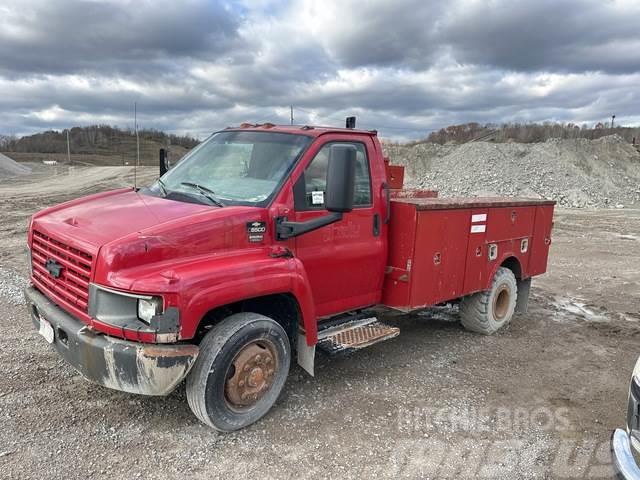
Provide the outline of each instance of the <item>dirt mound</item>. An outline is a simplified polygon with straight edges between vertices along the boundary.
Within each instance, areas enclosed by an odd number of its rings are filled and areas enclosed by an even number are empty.
[[[12,176],[28,174],[32,171],[29,167],[22,165],[16,162],[10,158],[0,153],[0,178],[12,177]]]
[[[476,142],[458,145],[417,144],[413,146],[385,145],[385,149],[390,157],[391,163],[406,165],[406,185],[439,190],[442,196],[490,195],[539,197],[553,199],[563,206],[578,208],[587,207],[614,207],[640,205],[640,153],[631,145],[615,134],[595,140],[580,139],[570,140],[552,139],[546,142],[533,144]]]

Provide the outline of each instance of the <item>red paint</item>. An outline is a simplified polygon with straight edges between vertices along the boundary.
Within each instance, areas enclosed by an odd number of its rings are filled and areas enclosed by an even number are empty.
[[[29,244],[34,252],[35,272],[32,282],[63,308],[92,327],[107,334],[144,342],[156,342],[153,333],[138,332],[108,325],[89,317],[86,308],[86,280],[115,289],[137,293],[163,295],[166,306],[177,306],[180,311],[180,340],[192,339],[202,318],[210,309],[238,301],[276,293],[290,293],[297,299],[308,344],[316,343],[318,319],[380,303],[407,309],[438,303],[487,288],[495,269],[510,256],[519,260],[524,278],[543,273],[546,268],[554,203],[476,199],[438,200],[431,191],[394,191],[389,225],[382,221],[387,215],[385,183],[389,184],[388,171],[394,174],[396,188],[403,171],[386,166],[378,139],[373,132],[358,130],[287,127],[272,127],[267,130],[309,135],[314,140],[292,171],[268,208],[232,206],[222,208],[181,202],[145,195],[128,188],[94,195],[49,208],[34,215],[29,231]],[[344,215],[341,221],[287,241],[276,241],[274,234],[275,218],[283,215],[297,222],[328,213],[324,211],[295,211],[293,186],[315,154],[329,141],[356,141],[365,144],[370,163],[372,202]],[[71,261],[79,255],[90,263],[86,273],[77,283],[54,283],[41,267],[45,255],[58,256],[56,248],[62,249]],[[267,230],[262,243],[249,243],[245,224],[256,221],[266,222]],[[486,233],[470,233],[472,214],[487,214]],[[38,254],[37,238],[43,235],[57,247]],[[495,261],[487,261],[488,244],[498,243],[499,255]],[[528,252],[520,253],[520,239],[529,238]],[[374,235],[374,215],[380,219],[378,235]],[[294,256],[281,255],[286,247]]]
[[[545,272],[547,260],[550,238],[553,202],[534,200],[504,199],[454,199],[403,198],[392,201],[392,219],[390,237],[389,273],[386,278],[382,303],[388,306],[408,310],[449,301],[475,292],[488,289],[495,272],[501,264],[511,258],[515,258],[520,266],[522,279]],[[492,243],[497,246],[497,258],[489,260],[489,247]],[[529,241],[525,253],[521,249],[523,239]],[[478,231],[472,230],[475,225]]]

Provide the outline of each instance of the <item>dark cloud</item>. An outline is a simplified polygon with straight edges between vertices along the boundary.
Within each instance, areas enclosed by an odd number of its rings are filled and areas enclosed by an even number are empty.
[[[449,46],[458,61],[520,71],[538,71],[581,72],[585,71],[634,72],[640,70],[640,39],[637,20],[640,15],[640,3],[592,0],[539,0],[535,1],[504,1],[472,4],[448,13],[442,21],[438,30],[439,42]]]
[[[396,2],[381,0],[371,0],[367,2],[342,2],[337,4],[337,10],[331,30],[324,34],[325,42],[330,52],[344,65],[351,67],[376,65],[385,66],[402,64],[427,65],[436,58],[437,51],[434,39],[436,20],[445,10],[446,2],[426,2],[422,0],[406,0],[400,5]]]
[[[44,1],[31,3],[16,2],[15,6],[0,22],[0,70],[10,74],[23,73],[66,73],[78,71],[89,71],[106,73],[119,72],[161,72],[176,65],[169,60],[192,57],[214,60],[228,53],[238,40],[237,31],[241,18],[218,3],[204,0],[182,2],[162,1],[114,3],[71,0]]]
[[[291,103],[298,122],[342,125],[345,115],[358,114],[360,126],[379,129],[385,137],[414,138],[451,123],[555,120],[594,123],[615,113],[622,123],[640,123],[638,84],[640,80],[640,34],[637,28],[640,6],[635,0],[599,1],[586,0],[490,1],[465,0],[445,1],[328,0],[323,2],[262,0],[149,2],[7,1],[0,4],[0,133],[19,134],[77,124],[108,123],[130,127],[133,103],[138,102],[140,126],[204,136],[214,130],[245,121],[288,122]]]
[[[331,53],[345,65],[352,67],[363,66],[402,66],[421,70],[434,65],[440,58],[449,56],[454,61],[470,64],[480,64],[503,69],[525,71],[599,71],[636,72],[640,67],[640,40],[637,20],[640,16],[640,3],[631,1],[625,2],[593,0],[536,0],[451,1],[429,2],[422,0],[406,0],[402,2],[390,2],[383,0],[371,0],[367,2],[343,2],[338,7],[340,15],[335,18],[331,30],[325,33],[325,43]]]

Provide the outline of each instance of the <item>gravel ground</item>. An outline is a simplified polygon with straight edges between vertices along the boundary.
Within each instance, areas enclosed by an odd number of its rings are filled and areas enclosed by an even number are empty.
[[[438,190],[442,196],[496,195],[552,198],[558,201],[559,205],[573,208],[594,207],[616,207],[621,208],[640,204],[640,153],[631,145],[618,136],[614,135],[592,141],[584,139],[566,140],[552,139],[546,142],[529,144],[476,142],[458,146],[454,145],[420,144],[414,146],[384,145],[392,162],[406,165],[407,182],[425,188]]]
[[[320,359],[316,377],[311,379],[295,366],[278,404],[262,421],[240,432],[221,435],[200,424],[189,411],[183,387],[166,398],[141,397],[108,390],[86,382],[56,354],[34,330],[18,295],[27,278],[25,235],[29,215],[40,208],[93,191],[131,184],[131,169],[112,167],[53,171],[34,167],[34,173],[0,185],[0,323],[3,334],[0,341],[0,470],[4,478],[197,478],[448,478],[607,478],[610,474],[608,438],[612,429],[624,424],[629,376],[638,353],[640,318],[640,210],[558,210],[548,273],[534,281],[529,313],[518,315],[507,329],[492,337],[477,336],[460,328],[455,307],[443,307],[412,315],[382,314],[387,321],[402,328],[399,337],[344,359]],[[139,178],[150,180],[156,169],[140,169]]]

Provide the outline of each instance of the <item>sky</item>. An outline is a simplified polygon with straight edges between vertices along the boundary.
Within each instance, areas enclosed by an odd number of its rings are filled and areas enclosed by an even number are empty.
[[[429,132],[451,124],[556,121],[592,125],[616,115],[617,124],[640,125],[640,0],[432,0],[294,0],[289,2],[268,0],[207,1],[199,0],[146,1],[4,0],[0,4],[0,134],[21,135],[79,125],[106,124],[132,128],[135,102],[139,128],[152,128],[204,138],[213,131],[243,122],[290,123],[290,105],[294,105],[294,123],[343,126],[345,116],[357,115],[359,127],[378,130],[383,138],[402,140],[426,137]]]

